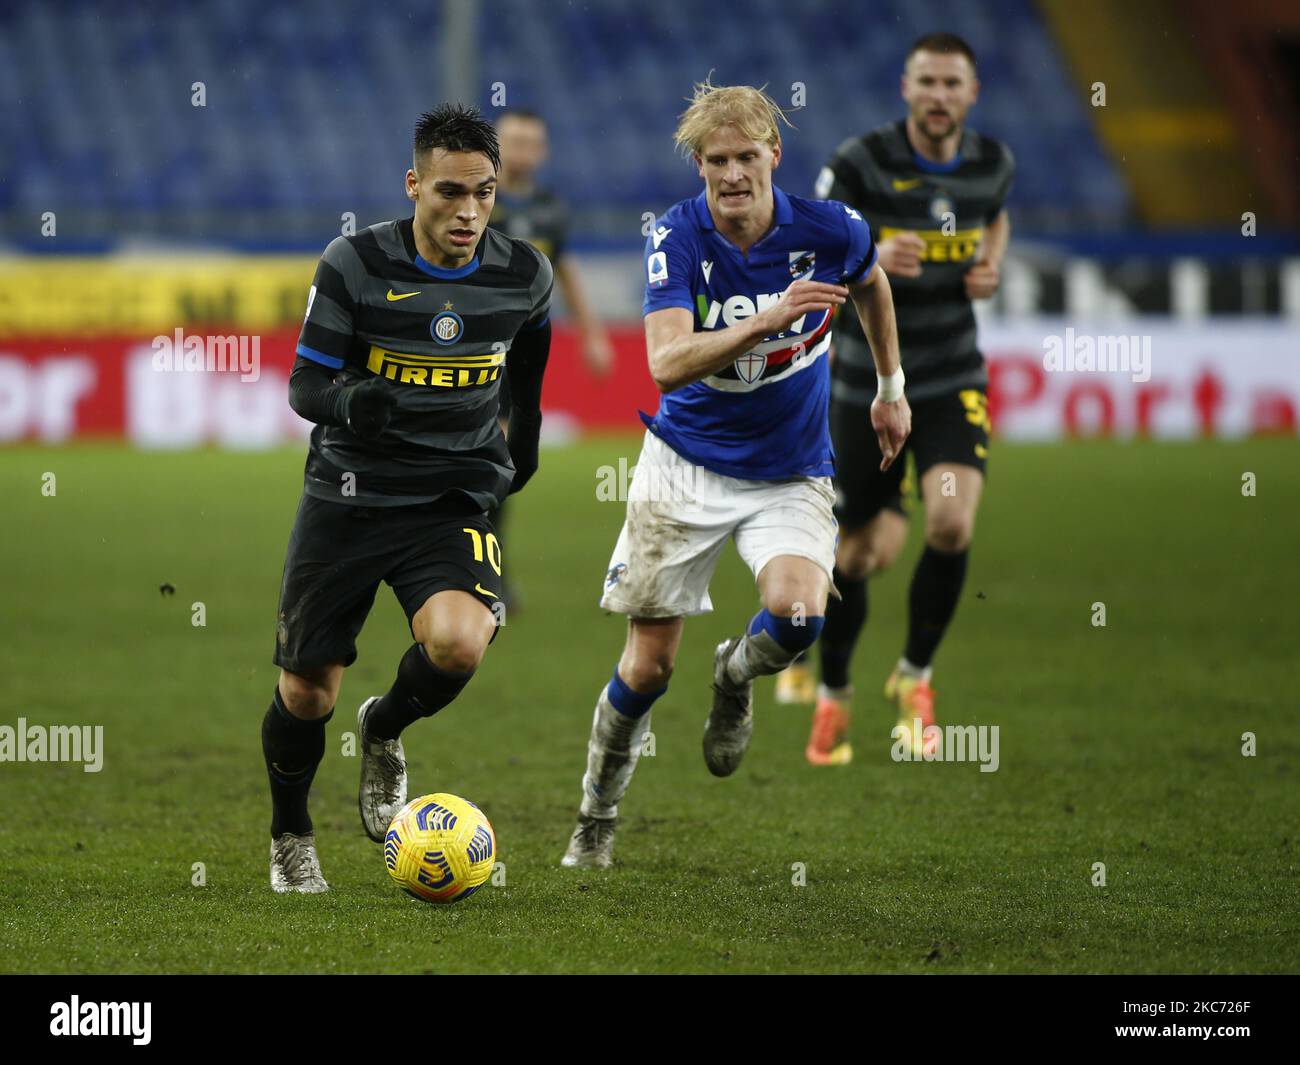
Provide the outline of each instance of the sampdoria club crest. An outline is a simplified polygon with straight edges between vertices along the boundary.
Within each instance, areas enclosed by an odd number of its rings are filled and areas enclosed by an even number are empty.
[[[746,353],[736,360],[734,364],[737,375],[741,380],[748,384],[752,384],[762,376],[767,364],[767,355],[752,351]]]

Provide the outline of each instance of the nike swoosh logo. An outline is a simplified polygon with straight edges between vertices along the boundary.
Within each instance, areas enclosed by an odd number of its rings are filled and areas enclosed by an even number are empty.
[[[906,191],[920,186],[923,180],[919,178],[913,179],[893,179],[892,184],[894,191]]]
[[[499,597],[483,587],[477,582],[474,589],[481,594],[488,596],[495,599]]]
[[[390,288],[387,293],[387,300],[390,302],[394,302],[420,294],[418,291],[414,292],[399,294],[395,294]]]

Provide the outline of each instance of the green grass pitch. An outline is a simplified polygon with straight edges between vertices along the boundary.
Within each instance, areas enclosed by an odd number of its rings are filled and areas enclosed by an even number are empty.
[[[871,587],[871,621],[856,661],[855,762],[816,770],[802,760],[810,711],[774,705],[770,679],[756,684],[756,735],[743,768],[729,781],[710,778],[699,753],[713,646],[757,608],[751,577],[730,549],[713,583],[715,614],[689,622],[673,685],[655,709],[656,756],[643,759],[624,806],[614,869],[595,873],[558,868],[575,810],[592,707],[621,649],[625,625],[595,605],[623,507],[596,500],[597,466],[636,458],[637,439],[608,437],[543,452],[543,472],[514,504],[504,554],[526,596],[460,701],[406,734],[413,795],[446,790],[474,799],[494,822],[506,880],[451,908],[419,904],[390,885],[378,847],[363,836],[356,811],[357,761],[340,753],[360,699],[385,689],[410,638],[396,600],[383,588],[345,683],[311,800],[329,895],[279,898],[267,886],[269,808],[258,730],[277,673],[270,662],[282,555],[300,491],[302,452],[141,454],[116,446],[0,451],[3,723],[103,724],[104,767],[96,774],[71,764],[0,764],[0,970],[26,972],[380,972],[1283,971],[1297,968],[1296,605],[1299,601],[1300,451],[1294,442],[999,446],[994,454],[965,597],[936,667],[940,722],[1000,726],[1000,766],[893,763],[880,686],[901,646],[907,583],[919,543]],[[1257,474],[1257,496],[1242,496],[1242,473]],[[57,495],[41,495],[43,473],[56,474]],[[1257,755],[1242,756],[1243,732],[1256,735]],[[1106,604],[1106,627],[1092,625],[1094,602]],[[191,624],[193,602],[205,604],[206,626]],[[1106,864],[1106,886],[1092,885],[1096,862]]]

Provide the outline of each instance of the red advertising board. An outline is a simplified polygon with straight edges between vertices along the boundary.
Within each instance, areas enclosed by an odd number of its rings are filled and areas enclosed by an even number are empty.
[[[1295,330],[1277,322],[1181,325],[1160,321],[1129,326],[1133,337],[1087,334],[1056,320],[987,327],[981,337],[990,367],[990,408],[996,433],[1008,439],[1048,440],[1096,435],[1173,437],[1295,434],[1300,400],[1300,344]],[[289,409],[285,396],[298,331],[288,330],[251,337],[105,338],[21,337],[0,341],[0,443],[27,440],[55,442],[82,437],[120,437],[145,447],[183,447],[206,443],[239,448],[263,447],[303,438],[311,428]],[[616,355],[614,371],[604,379],[593,378],[581,361],[576,333],[557,326],[542,402],[552,429],[636,430],[638,409],[653,413],[659,397],[646,369],[643,336],[639,322],[611,329]],[[159,358],[167,344],[178,350],[192,341],[200,353],[198,367]],[[1080,353],[1076,362],[1061,363],[1061,348]],[[1125,362],[1115,363],[1122,339]]]

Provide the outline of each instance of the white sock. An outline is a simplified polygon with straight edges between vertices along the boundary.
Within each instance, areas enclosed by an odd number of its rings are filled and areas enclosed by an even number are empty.
[[[928,684],[932,675],[932,666],[920,667],[913,664],[905,657],[900,657],[896,667],[898,672],[904,675],[921,681]]]
[[[601,693],[593,718],[592,732],[589,740],[587,768],[583,778],[583,795],[580,810],[583,815],[610,818],[617,816],[619,802],[627,790],[650,728],[650,711],[640,718],[632,718],[617,711],[609,700],[607,686]]]
[[[817,689],[818,700],[829,699],[842,704],[850,704],[852,696],[852,686],[831,689],[823,683],[819,683]]]
[[[761,630],[755,635],[746,634],[734,648],[724,668],[725,675],[732,684],[739,686],[749,682],[758,676],[778,673],[788,666],[797,654],[781,647],[768,632]]]

